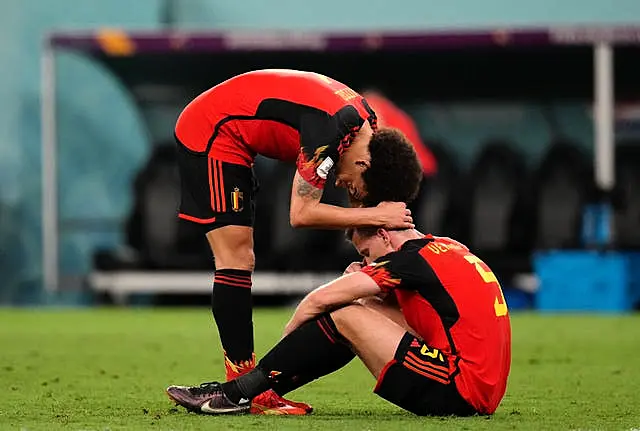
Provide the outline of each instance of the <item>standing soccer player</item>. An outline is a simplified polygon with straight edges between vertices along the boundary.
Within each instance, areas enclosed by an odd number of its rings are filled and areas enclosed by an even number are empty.
[[[410,212],[405,205],[417,195],[421,176],[419,164],[412,146],[402,134],[388,130],[376,131],[376,116],[362,96],[343,84],[320,74],[289,70],[262,70],[242,74],[213,87],[193,100],[180,115],[175,130],[182,183],[180,218],[206,226],[208,240],[215,259],[215,276],[213,285],[212,308],[224,352],[227,381],[242,375],[255,367],[251,297],[252,273],[254,268],[253,231],[256,184],[251,168],[256,155],[297,163],[290,201],[290,222],[295,227],[331,228],[366,227],[413,228]],[[382,203],[374,208],[343,208],[320,203],[327,175],[332,167],[337,167],[336,184],[347,189],[351,197],[359,200],[370,198]],[[285,400],[272,390],[254,398],[252,412],[257,413],[282,414],[305,414],[311,410],[310,406]],[[208,397],[207,385],[182,388],[196,397]],[[390,196],[399,197],[396,202],[387,202]]]
[[[191,410],[209,414],[238,413],[247,412],[251,398],[268,388],[281,388],[283,393],[339,369],[357,355],[377,380],[374,392],[385,399],[417,415],[454,415],[493,414],[504,396],[511,363],[511,332],[508,310],[499,284],[493,272],[463,245],[448,238],[425,236],[414,230],[356,229],[349,235],[362,256],[375,261],[360,270],[344,276],[310,293],[300,304],[284,331],[286,336],[261,360],[255,370],[231,382],[209,384],[210,396],[205,400],[184,396],[182,405]],[[393,318],[372,308],[355,304],[359,299],[395,295],[401,314],[400,318]]]

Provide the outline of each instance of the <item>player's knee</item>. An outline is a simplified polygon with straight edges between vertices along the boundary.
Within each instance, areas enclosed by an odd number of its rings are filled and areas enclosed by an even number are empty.
[[[366,307],[376,310],[383,306],[383,300],[378,297],[374,296],[370,297],[367,297],[358,299],[355,303]]]
[[[354,303],[338,309],[331,312],[330,315],[336,326],[336,327],[341,334],[346,335],[352,325],[359,320],[358,315],[363,311],[365,307],[357,303]]]

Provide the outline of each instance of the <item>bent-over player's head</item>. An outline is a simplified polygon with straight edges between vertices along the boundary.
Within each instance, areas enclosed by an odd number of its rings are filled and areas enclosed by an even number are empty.
[[[421,236],[418,232],[413,229],[389,230],[382,228],[350,228],[346,230],[346,236],[366,262],[368,264],[383,256],[396,250],[406,241]]]
[[[422,168],[413,146],[401,132],[395,129],[380,129],[374,132],[369,127],[370,133],[363,129],[342,156],[338,164],[336,186],[347,188],[351,197],[362,202],[366,206],[374,206],[383,201],[391,201],[408,203],[414,200],[418,193],[423,175]]]

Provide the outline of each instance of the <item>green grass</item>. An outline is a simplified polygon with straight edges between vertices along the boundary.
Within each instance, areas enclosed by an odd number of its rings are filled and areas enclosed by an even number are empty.
[[[61,429],[84,430],[148,429],[179,430],[228,429],[383,430],[464,429],[583,430],[640,428],[640,316],[549,316],[524,314],[513,316],[513,365],[507,395],[494,417],[458,418],[415,418],[372,394],[374,380],[357,360],[341,371],[297,391],[291,398],[309,402],[317,409],[310,417],[203,417],[173,407],[162,391],[169,384],[186,384],[222,378],[223,373],[219,342],[207,309],[181,310],[102,310],[0,310],[0,429],[46,430]],[[279,338],[281,329],[291,310],[257,310],[254,318],[258,353],[262,353]]]

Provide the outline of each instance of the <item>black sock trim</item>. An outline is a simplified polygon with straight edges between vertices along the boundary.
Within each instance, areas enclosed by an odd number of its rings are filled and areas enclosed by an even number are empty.
[[[333,320],[329,314],[325,314],[317,319],[317,323],[323,332],[332,343],[340,342],[338,343],[348,344],[347,340],[340,334]]]
[[[236,269],[220,269],[215,271],[215,275],[222,274],[229,276],[233,276],[241,278],[251,278],[252,274],[252,271]]]
[[[252,288],[252,272],[250,271],[231,269],[223,269],[221,270],[216,270],[214,277],[214,284],[218,285],[222,285],[235,287]]]

